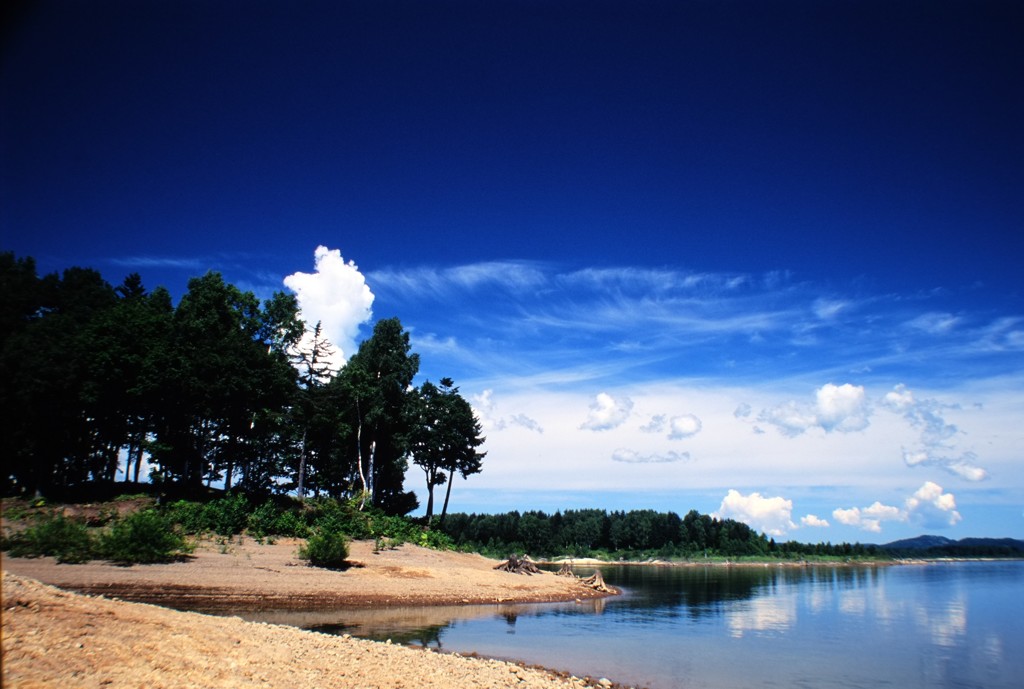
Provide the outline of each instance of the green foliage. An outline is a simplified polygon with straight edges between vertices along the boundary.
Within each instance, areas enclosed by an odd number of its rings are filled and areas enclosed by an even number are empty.
[[[543,557],[565,555],[613,560],[620,559],[637,561],[650,559],[681,560],[716,558],[734,559],[744,557],[802,559],[810,557],[830,557],[861,558],[879,556],[877,547],[858,544],[804,544],[792,542],[778,544],[743,523],[729,519],[721,520],[692,510],[682,519],[674,513],[661,513],[651,510],[614,511],[594,510],[570,510],[549,515],[542,512],[510,513],[494,515],[450,514],[442,528],[459,550],[473,550],[493,557],[505,557],[514,552]]]
[[[273,501],[268,500],[247,515],[247,531],[252,537],[260,538],[277,533],[277,529],[278,521],[281,515],[280,511]]]
[[[179,525],[184,533],[197,535],[210,531],[205,504],[183,500],[179,500],[167,506],[163,511],[169,522]]]
[[[476,450],[484,441],[481,425],[469,403],[462,397],[450,378],[442,378],[440,389],[428,380],[410,393],[406,414],[409,425],[408,435],[413,461],[424,472],[428,497],[425,519],[430,520],[434,513],[434,488],[447,484],[441,515],[441,522],[445,518],[453,482],[456,472],[464,478],[481,471],[481,462],[485,454]]]
[[[309,537],[306,544],[299,549],[299,557],[309,561],[311,565],[326,568],[340,568],[345,566],[349,551],[349,540],[343,533],[329,528],[318,528]]]
[[[204,504],[182,500],[174,502],[165,509],[164,513],[171,522],[179,524],[185,533],[198,535],[211,532],[223,536],[232,536],[240,533],[249,525],[250,511],[248,501],[242,493],[236,493]]]
[[[47,513],[36,518],[33,524],[20,533],[4,541],[3,547],[14,557],[30,557],[53,556],[61,563],[81,563],[91,559],[95,548],[95,543],[85,524],[79,521],[70,519],[59,513]]]
[[[208,519],[215,534],[226,536],[232,536],[240,533],[247,527],[249,516],[249,506],[247,498],[242,493],[235,493],[207,504]]]
[[[139,274],[130,274],[115,288],[93,269],[76,267],[39,277],[34,260],[0,251],[0,280],[6,289],[0,314],[0,416],[5,422],[0,451],[8,470],[0,481],[0,491],[13,495],[46,495],[48,499],[93,501],[120,492],[146,490],[139,483],[141,468],[149,463],[152,495],[207,497],[214,482],[241,492],[200,507],[178,503],[163,510],[187,532],[235,535],[247,528],[262,534],[276,528],[300,535],[317,519],[304,514],[274,526],[269,507],[251,523],[243,495],[285,494],[294,490],[341,499],[372,487],[359,506],[405,516],[419,505],[415,494],[404,489],[410,454],[414,378],[421,364],[398,317],[380,320],[341,372],[328,367],[330,344],[315,332],[314,345],[299,356],[300,372],[288,361],[305,330],[294,295],[277,293],[261,304],[255,295],[226,282],[216,271],[192,279],[176,305],[166,288],[146,289]],[[437,467],[431,489],[447,476],[446,509],[454,474],[464,477],[480,471],[480,429],[470,407],[446,378],[441,392],[447,429],[459,433],[420,434],[420,453]],[[372,520],[346,513],[327,516],[362,538],[395,530],[395,524],[373,527]],[[427,457],[428,445],[442,454]]]
[[[173,560],[188,552],[189,548],[182,535],[175,531],[173,523],[164,515],[155,510],[144,510],[129,515],[115,523],[109,530],[100,537],[99,552],[107,559],[122,564],[165,562]]]
[[[306,538],[310,535],[310,527],[300,513],[295,510],[287,510],[281,512],[275,520],[273,528],[269,533],[271,534],[289,537]]]
[[[437,550],[454,550],[455,546],[452,540],[448,535],[441,531],[433,529],[421,530],[416,541],[419,546]]]

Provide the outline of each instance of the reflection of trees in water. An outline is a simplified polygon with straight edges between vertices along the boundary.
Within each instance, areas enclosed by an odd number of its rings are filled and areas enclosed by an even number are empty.
[[[753,598],[763,588],[770,584],[772,573],[763,569],[720,567],[633,567],[614,567],[606,571],[606,580],[611,584],[626,589],[632,615],[642,618],[686,616],[697,618],[718,614],[727,602]]]
[[[432,626],[404,632],[397,633],[390,636],[393,642],[405,645],[417,645],[427,648],[432,646],[440,651],[442,647],[441,639],[443,631],[452,626],[450,623],[449,624]]]
[[[507,633],[515,635],[519,618],[542,617],[600,616],[609,610],[638,622],[669,618],[701,619],[718,616],[729,610],[735,611],[734,603],[779,596],[789,589],[808,586],[820,593],[850,591],[876,587],[880,580],[879,569],[874,567],[820,566],[705,566],[688,567],[612,566],[600,568],[608,583],[623,589],[624,595],[564,603],[542,604],[508,604],[431,609],[432,615],[415,622],[423,610],[411,608],[407,617],[398,609],[390,611],[385,620],[375,616],[372,620],[348,617],[346,622],[319,624],[312,620],[296,625],[318,632],[383,640],[390,639],[395,643],[442,649],[442,638],[458,621],[486,617],[504,621]],[[778,613],[760,608],[745,608],[748,614],[757,613],[756,623],[742,622],[743,629],[761,628],[769,621],[782,619]]]
[[[325,634],[336,635],[353,634],[358,625],[352,625],[340,623],[333,623],[331,624],[323,624],[305,627],[309,631]]]
[[[447,624],[429,626],[413,629],[393,630],[385,634],[359,634],[359,625],[336,623],[338,624],[324,624],[306,627],[309,631],[326,634],[341,635],[348,634],[357,637],[380,641],[390,640],[394,643],[404,645],[416,645],[426,647],[442,648],[441,638],[444,630],[452,626],[451,622]]]
[[[877,584],[879,575],[878,570],[872,567],[817,566],[799,567],[756,566],[661,567],[628,566],[605,568],[605,578],[611,584],[626,589],[631,614],[640,618],[685,616],[699,618],[721,614],[723,608],[732,602],[750,600],[761,596],[777,594],[783,589],[809,583],[822,588],[850,589]]]

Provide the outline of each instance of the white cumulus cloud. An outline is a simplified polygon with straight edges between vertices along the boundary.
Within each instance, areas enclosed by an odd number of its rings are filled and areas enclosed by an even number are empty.
[[[881,532],[883,521],[906,521],[907,514],[898,507],[885,505],[877,501],[865,508],[834,509],[832,515],[835,520],[844,525],[857,527],[869,532],[876,533]]]
[[[963,519],[961,515],[957,510],[954,494],[944,492],[942,487],[933,482],[928,481],[910,497],[906,501],[906,509],[909,516],[913,521],[919,522],[930,528],[942,528],[954,525]]]
[[[331,362],[333,368],[340,368],[357,349],[356,339],[361,325],[371,319],[374,296],[355,263],[343,259],[339,250],[318,246],[314,254],[316,273],[297,272],[284,278],[284,285],[296,294],[301,316],[311,329],[319,321],[322,326],[322,332],[335,349]],[[308,346],[310,335],[299,346]]]
[[[582,429],[598,431],[614,429],[626,421],[630,414],[633,406],[632,399],[624,396],[617,399],[606,393],[602,392],[597,395],[594,401],[590,406],[587,420],[579,426]]]
[[[814,403],[800,403],[792,401],[776,407],[763,410],[757,420],[775,425],[784,435],[797,436],[813,428],[820,428],[827,432],[848,432],[864,430],[869,424],[870,409],[863,387],[849,384],[837,385],[829,383],[816,390]]]
[[[669,439],[682,439],[694,436],[702,430],[702,423],[699,418],[692,414],[688,414],[671,418],[669,426],[670,426]]]
[[[828,521],[820,518],[813,514],[809,514],[801,518],[801,525],[809,527],[824,528],[831,526]]]
[[[792,501],[781,497],[764,497],[757,491],[745,496],[734,489],[730,489],[714,516],[720,519],[728,518],[740,521],[771,536],[783,536],[788,531],[797,527],[792,520]]]
[[[833,519],[845,525],[854,526],[873,533],[881,532],[883,522],[914,522],[930,528],[942,528],[953,526],[963,518],[956,509],[956,503],[953,494],[944,492],[942,487],[928,480],[911,496],[905,500],[903,508],[883,504],[877,501],[867,508],[859,508],[837,509],[833,511]]]

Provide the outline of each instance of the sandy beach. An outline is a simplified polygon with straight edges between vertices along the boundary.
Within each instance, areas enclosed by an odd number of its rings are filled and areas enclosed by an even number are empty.
[[[169,609],[174,608],[224,612],[252,610],[320,610],[330,607],[387,607],[580,600],[603,596],[578,582],[549,573],[527,576],[494,571],[495,561],[477,555],[432,551],[409,545],[375,553],[371,542],[353,542],[349,567],[341,572],[310,567],[296,557],[298,541],[283,540],[271,545],[237,539],[232,543],[205,542],[188,561],[170,564],[122,567],[100,562],[78,565],[59,565],[51,558],[3,558],[3,687],[48,687],[63,684],[81,687],[287,687],[580,687],[587,681],[504,662],[456,656],[343,637],[317,634],[287,627]]]

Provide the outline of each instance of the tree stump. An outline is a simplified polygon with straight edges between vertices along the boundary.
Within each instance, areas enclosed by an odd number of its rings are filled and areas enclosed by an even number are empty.
[[[573,571],[571,562],[568,560],[564,560],[560,568],[556,575],[566,577],[575,578],[575,575]]]
[[[600,569],[591,576],[581,580],[582,583],[592,589],[604,593],[617,593],[617,590],[607,585],[604,581]]]
[[[532,561],[527,557],[520,558],[516,555],[512,553],[507,560],[495,566],[493,569],[518,574],[532,575],[540,571]]]

